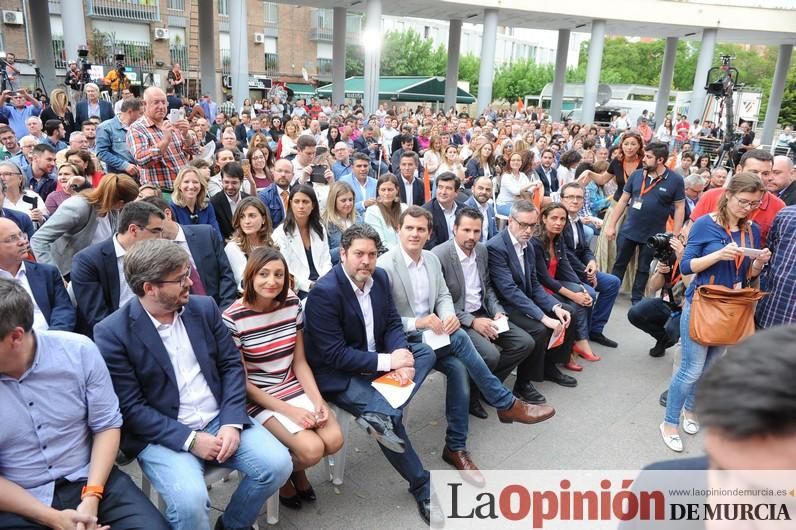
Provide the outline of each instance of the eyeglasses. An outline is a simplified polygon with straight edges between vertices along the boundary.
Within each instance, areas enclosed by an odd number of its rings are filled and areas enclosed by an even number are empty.
[[[21,176],[21,173],[17,172],[0,172],[0,178],[6,178],[12,176]]]
[[[735,199],[742,208],[747,208],[754,209],[758,208],[761,204],[761,200],[754,201],[738,198],[736,195]]]
[[[155,228],[151,228],[138,224],[134,224],[139,228],[155,235],[159,238],[163,236],[162,235],[163,229],[160,227]]]
[[[564,199],[572,200],[576,201],[580,201],[584,200],[584,196],[582,195],[562,195],[561,198]]]
[[[190,277],[192,269],[190,267],[185,274],[178,279],[174,280],[157,280],[152,283],[167,284],[179,284],[180,287],[185,287],[190,281]]]
[[[0,243],[7,244],[12,244],[17,243],[21,241],[26,243],[28,240],[28,235],[23,232],[18,232],[18,233],[0,241]]]
[[[533,229],[537,226],[538,223],[528,223],[520,222],[515,216],[511,216],[511,217],[519,226],[522,231]]]

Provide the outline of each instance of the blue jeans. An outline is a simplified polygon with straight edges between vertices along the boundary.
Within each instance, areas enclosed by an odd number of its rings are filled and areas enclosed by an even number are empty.
[[[430,496],[430,473],[425,470],[419,457],[413,448],[403,425],[401,410],[393,408],[371,385],[372,378],[364,375],[352,375],[347,388],[341,392],[330,396],[330,401],[355,416],[359,416],[366,412],[374,412],[383,414],[392,418],[395,432],[405,443],[405,452],[398,454],[379,445],[379,447],[392,466],[410,485],[409,490],[416,500],[428,500]],[[415,387],[412,395],[402,407],[406,407],[436,362],[435,352],[427,345],[419,343],[412,345],[411,349],[415,360]]]
[[[597,284],[596,289],[587,283],[583,284],[589,294],[595,302],[591,312],[590,333],[595,334],[602,332],[610,317],[615,300],[620,290],[621,282],[618,278],[610,274],[598,271],[597,274]]]
[[[672,311],[671,307],[660,298],[644,298],[629,309],[627,317],[632,325],[650,335],[659,342],[668,342],[676,343],[680,337],[680,311]]]
[[[165,516],[173,530],[195,530],[209,528],[209,498],[204,480],[205,465],[218,465],[240,471],[242,478],[223,515],[223,526],[232,529],[248,529],[255,521],[266,500],[278,490],[291,474],[293,466],[289,451],[274,436],[258,423],[251,420],[251,425],[241,431],[240,445],[234,455],[223,464],[212,464],[198,458],[189,452],[177,451],[155,444],[150,444],[137,456],[142,469],[166,504]],[[217,415],[203,430],[216,435],[221,426]]]
[[[453,355],[448,355],[437,360],[435,368],[446,376],[446,394],[445,409],[447,424],[445,440],[446,446],[453,451],[465,451],[469,430],[469,409],[470,387],[469,376],[466,368],[460,359]]]
[[[681,412],[683,408],[690,413],[694,410],[694,398],[696,386],[703,373],[706,366],[724,351],[725,346],[705,346],[696,342],[691,338],[689,325],[691,309],[691,302],[686,299],[680,320],[681,364],[670,384],[664,421],[671,425],[678,425]]]
[[[497,205],[496,207],[496,213],[505,216],[509,216],[511,210],[512,204],[503,204],[501,205]]]

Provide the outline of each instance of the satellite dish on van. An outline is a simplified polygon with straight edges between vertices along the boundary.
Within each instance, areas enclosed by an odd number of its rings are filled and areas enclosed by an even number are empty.
[[[602,83],[598,85],[597,99],[598,105],[606,105],[612,97],[612,91],[610,85]]]

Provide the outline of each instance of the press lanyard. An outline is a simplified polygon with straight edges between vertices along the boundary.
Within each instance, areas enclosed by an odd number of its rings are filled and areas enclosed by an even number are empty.
[[[736,281],[737,281],[745,256],[741,255],[734,258],[736,269]],[[745,247],[745,230],[740,230],[741,247]],[[728,227],[723,227],[727,233],[730,238],[730,242],[734,242],[731,232]]]
[[[681,279],[682,275],[680,271],[679,264],[679,259],[676,259],[672,267],[672,272],[673,276],[670,282],[672,286],[674,285]],[[676,270],[676,275],[675,273]]]
[[[646,185],[646,180],[647,176],[643,176],[642,180],[640,193],[639,197],[642,197],[656,186],[663,180],[662,177],[658,176],[653,180],[648,188]]]

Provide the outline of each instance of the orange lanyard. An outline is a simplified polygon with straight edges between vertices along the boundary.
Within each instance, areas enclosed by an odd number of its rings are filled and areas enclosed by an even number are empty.
[[[642,177],[641,189],[639,197],[642,197],[660,183],[663,179],[658,175],[651,183],[649,187],[646,186],[646,180],[648,176],[646,175]]]
[[[736,274],[736,281],[745,258],[744,254],[735,258]],[[745,230],[740,230],[741,247],[745,247],[746,242],[745,239]],[[730,238],[730,242],[734,242],[731,232],[728,227],[723,227],[727,233]]]
[[[671,285],[674,286],[681,278],[682,277],[679,266],[679,259],[676,259],[672,267],[672,274]]]

